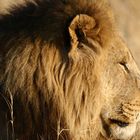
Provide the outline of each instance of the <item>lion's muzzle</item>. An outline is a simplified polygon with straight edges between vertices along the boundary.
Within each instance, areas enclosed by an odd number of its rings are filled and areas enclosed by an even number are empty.
[[[137,125],[140,120],[140,102],[135,100],[135,101],[124,103],[121,106],[121,111],[116,113],[106,113],[106,115],[102,116],[101,117],[102,122],[103,126],[103,131],[102,133],[105,137],[110,138],[114,140],[114,139],[123,140],[130,140],[128,139],[132,138],[136,131]]]

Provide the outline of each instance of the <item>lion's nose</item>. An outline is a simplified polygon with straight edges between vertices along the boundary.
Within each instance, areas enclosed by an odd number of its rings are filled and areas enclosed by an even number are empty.
[[[126,127],[130,124],[129,123],[121,121],[122,120],[110,119],[110,122],[113,124],[115,124],[119,126],[120,127]]]

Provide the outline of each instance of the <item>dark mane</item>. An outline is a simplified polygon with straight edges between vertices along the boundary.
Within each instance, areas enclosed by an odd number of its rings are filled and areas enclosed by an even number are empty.
[[[64,41],[68,32],[68,27],[71,21],[76,15],[81,14],[86,14],[93,17],[98,19],[98,17],[95,17],[96,13],[100,13],[104,21],[108,15],[104,14],[108,11],[107,7],[103,7],[105,8],[103,9],[97,7],[104,5],[102,1],[100,5],[96,5],[94,2],[95,0],[88,1],[86,0],[72,0],[74,1],[69,0],[63,1],[65,0],[42,0],[40,1],[36,1],[36,4],[28,2],[26,5],[18,7],[13,7],[13,10],[10,11],[10,14],[6,15],[1,15],[0,20],[0,35],[8,34],[9,36],[11,33],[11,37],[14,36],[14,37],[20,35],[18,34],[28,37],[39,37],[46,41],[47,40],[54,38],[54,40],[62,40]]]
[[[97,49],[95,49],[96,43],[103,48],[107,46],[106,44],[111,40],[114,33],[114,26],[112,14],[108,5],[102,0],[100,2],[96,0],[36,0],[35,3],[28,2],[22,6],[16,6],[11,9],[8,14],[0,15],[0,74],[1,94],[4,99],[8,100],[8,106],[4,111],[0,109],[0,114],[4,115],[0,119],[0,128],[4,128],[2,132],[0,132],[0,136],[5,137],[3,135],[6,131],[9,120],[13,121],[16,136],[15,137],[20,140],[35,140],[39,139],[50,140],[91,140],[90,134],[93,132],[96,136],[97,125],[93,131],[92,129],[91,122],[100,110],[100,105],[99,98],[100,94],[94,95],[98,90],[98,77],[94,71],[95,60],[97,56]],[[91,41],[88,45],[87,49],[80,50],[80,46],[77,50],[81,56],[76,56],[77,52],[74,55],[69,53],[72,48],[71,44],[72,40],[69,28],[74,18],[79,15],[82,15],[92,21],[95,21],[95,32],[93,26],[87,33],[90,39],[96,40],[94,46]],[[11,96],[13,99],[13,105],[14,119],[12,116],[8,108],[11,101]],[[80,133],[83,132],[83,126],[86,130],[86,133]],[[78,32],[78,36],[82,35]],[[73,55],[75,59],[73,59],[71,55]],[[4,117],[8,114],[7,118]]]

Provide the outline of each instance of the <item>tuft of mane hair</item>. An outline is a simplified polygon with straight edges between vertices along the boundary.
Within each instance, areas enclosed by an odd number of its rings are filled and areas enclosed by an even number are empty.
[[[97,58],[100,53],[100,49],[104,49],[110,41],[111,41],[115,31],[113,15],[108,4],[102,0],[37,0],[33,1],[25,1],[25,3],[12,5],[8,12],[0,14],[0,115],[0,137],[4,140],[8,138],[22,140],[75,140],[96,140],[96,136],[98,135],[100,126],[98,120],[102,99],[101,99],[98,76],[98,73],[94,71],[97,69],[96,64]],[[89,31],[87,26],[82,26],[79,24],[72,26],[78,22],[76,20],[80,17],[84,18],[79,20],[83,25],[88,24],[93,26]],[[80,45],[80,42],[89,46],[89,48],[84,50]],[[95,44],[90,43],[87,41],[89,38],[94,40]],[[73,44],[78,48],[77,49],[76,53]],[[73,27],[77,29],[72,32]],[[79,42],[76,46],[74,42]],[[83,21],[87,18],[87,22]],[[100,44],[101,48],[97,48]],[[75,38],[77,34],[78,39]]]

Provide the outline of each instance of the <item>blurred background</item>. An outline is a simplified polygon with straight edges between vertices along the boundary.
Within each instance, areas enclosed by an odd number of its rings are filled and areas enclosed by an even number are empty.
[[[134,57],[140,69],[140,0],[109,0],[113,9],[117,23],[119,30],[124,38]]]

